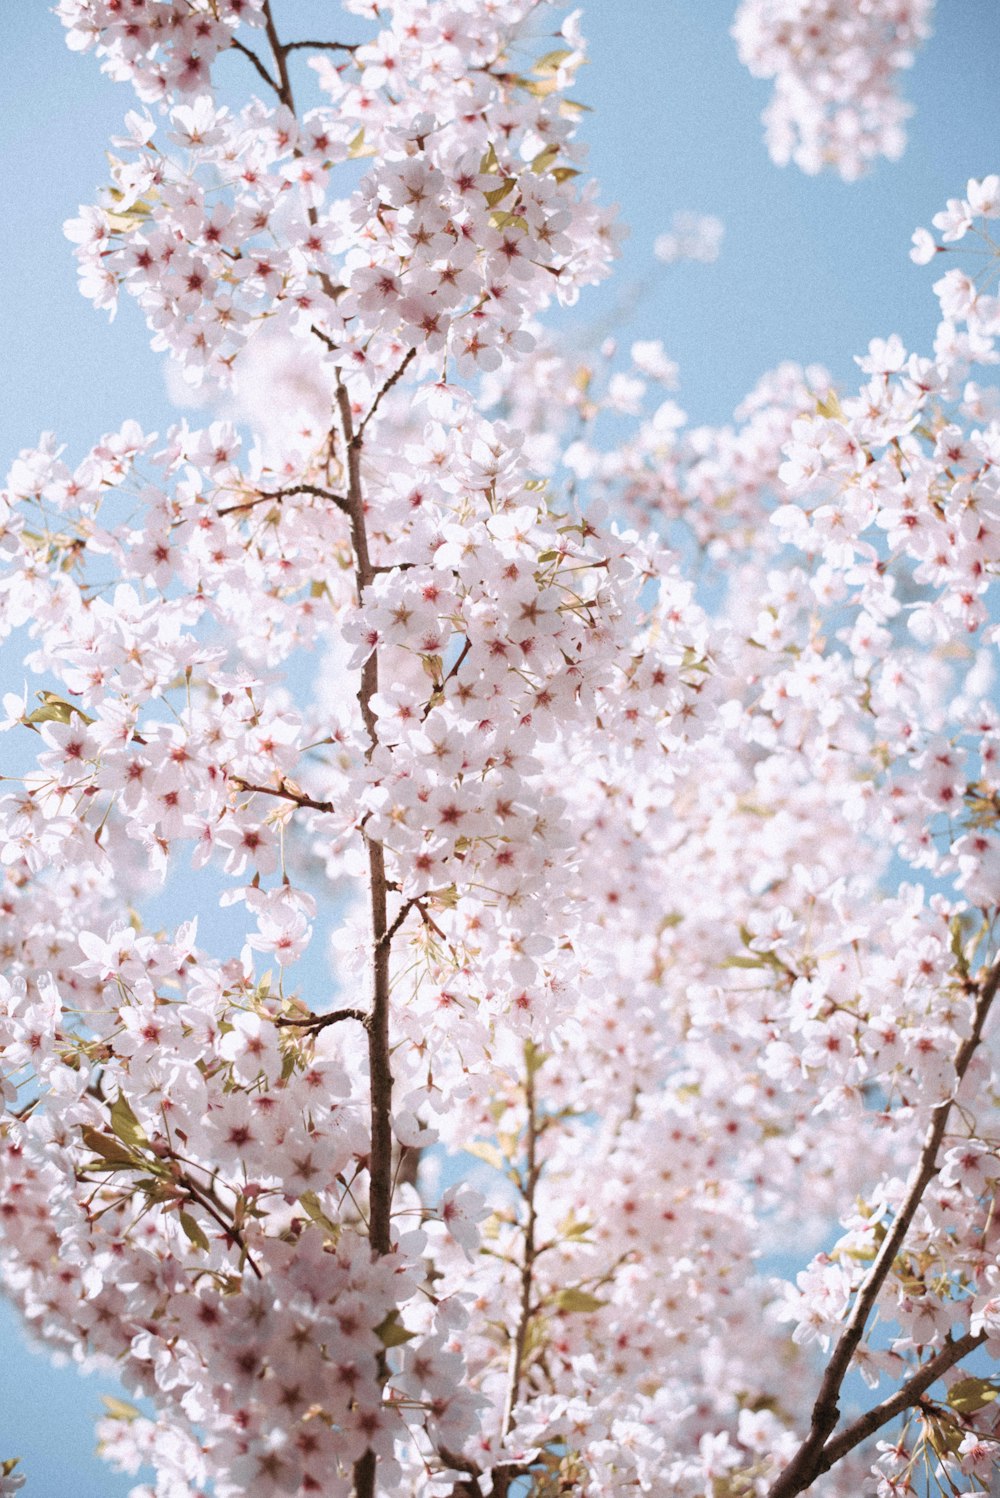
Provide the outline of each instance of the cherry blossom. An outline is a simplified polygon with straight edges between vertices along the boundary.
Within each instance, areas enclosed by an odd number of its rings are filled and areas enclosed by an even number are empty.
[[[86,296],[109,308],[124,288],[184,380],[207,383],[227,412],[156,436],[129,422],[74,456],[49,436],[14,460],[0,504],[0,629],[23,653],[24,688],[3,699],[12,768],[0,794],[0,1277],[35,1338],[84,1367],[114,1368],[125,1392],[98,1425],[101,1450],[145,1498],[287,1494],[700,1494],[908,1492],[919,1461],[961,1492],[989,1469],[1000,1340],[995,929],[1000,890],[1000,719],[992,705],[1000,403],[985,382],[1000,327],[994,276],[951,266],[933,286],[943,317],[934,348],[920,353],[884,328],[859,358],[859,390],[834,390],[824,369],[784,364],[763,378],[724,427],[692,429],[672,398],[679,372],[658,339],[573,353],[535,319],[607,272],[616,236],[585,170],[568,89],[586,54],[579,20],[521,0],[350,0],[344,37],[283,39],[267,1],[62,0],[68,42],[137,91],[103,199],[70,223]],[[927,6],[850,10],[741,6],[736,29],[754,67],[778,76],[777,152],[851,175],[901,143],[890,82],[926,29]],[[916,241],[921,264],[989,240],[998,178],[973,179]],[[680,217],[659,257],[714,259],[719,225]],[[246,103],[218,102],[211,67],[221,53],[245,69]],[[856,1370],[889,1408],[840,1414],[845,1379]],[[164,926],[154,907],[166,891],[189,918]],[[324,102],[300,111],[306,65]]]

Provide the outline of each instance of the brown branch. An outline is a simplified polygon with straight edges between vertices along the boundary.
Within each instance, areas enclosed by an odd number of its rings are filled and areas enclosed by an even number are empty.
[[[330,337],[314,324],[312,324],[310,330],[327,348],[331,352],[337,352],[339,347]]]
[[[216,513],[221,516],[249,510],[261,504],[281,501],[286,498],[301,494],[306,494],[332,502],[344,512],[348,514],[348,503],[345,497],[331,491],[309,483],[301,483],[278,490],[260,493],[252,500],[218,509]]]
[[[408,367],[415,357],[417,351],[415,347],[411,347],[396,370],[379,390],[372,405],[357,429],[355,439],[360,445],[366,427],[374,416],[382,399],[396,384],[402,377]]]
[[[263,0],[263,13],[265,24],[265,31],[274,59],[280,86],[276,87],[277,96],[294,115],[295,109],[294,97],[287,66],[286,48],[278,36],[271,10],[270,0]]]
[[[393,1081],[389,1038],[391,937],[387,913],[388,888],[383,844],[363,830],[369,865],[369,888],[372,947],[372,1002],[367,1026],[370,1081],[369,1240],[374,1255],[387,1255],[391,1247],[391,1210],[393,1183],[391,1112]],[[348,505],[355,562],[355,580],[359,604],[375,575],[368,548],[360,461],[362,442],[361,431],[355,431],[349,394],[338,374],[337,397],[348,463]],[[377,745],[377,720],[371,701],[378,689],[378,654],[373,649],[362,667],[358,701],[369,742],[367,754],[369,760]],[[354,1498],[375,1498],[377,1455],[371,1448],[354,1464]]]
[[[538,1128],[535,1082],[536,1067],[530,1045],[525,1046],[526,1069],[525,1100],[527,1116],[526,1127],[526,1169],[522,1189],[526,1210],[523,1252],[520,1274],[520,1293],[517,1325],[511,1342],[505,1399],[500,1431],[502,1440],[509,1432],[522,1381],[524,1356],[530,1322],[533,1312],[533,1279],[536,1254],[535,1241],[537,1220],[535,1194],[541,1170],[537,1157]]]
[[[298,40],[284,44],[284,50],[288,52],[298,49],[308,49],[341,51],[352,54],[358,49],[361,43],[348,44],[332,41]]]
[[[267,69],[257,54],[238,39],[233,36],[230,45],[248,58],[258,73],[274,92],[280,96],[280,90],[276,81]]]
[[[828,1470],[856,1446],[905,1409],[916,1404],[925,1391],[948,1370],[987,1339],[987,1331],[970,1332],[954,1342],[949,1338],[942,1349],[924,1365],[892,1395],[862,1415],[824,1446],[817,1476]]]
[[[302,808],[314,809],[322,812],[331,813],[336,810],[335,803],[317,800],[299,791],[291,789],[287,781],[282,779],[278,786],[266,786],[248,782],[237,776],[230,776],[230,782],[243,791],[262,794],[285,799]]]
[[[396,917],[381,938],[384,944],[388,945],[403,924],[407,916],[416,903],[416,899],[410,899],[405,903]]]
[[[984,979],[975,1007],[971,1034],[961,1043],[955,1056],[955,1083],[951,1096],[941,1101],[934,1109],[907,1195],[869,1270],[861,1284],[849,1318],[827,1365],[812,1413],[810,1432],[771,1488],[766,1498],[792,1498],[804,1491],[827,1466],[823,1465],[825,1449],[840,1417],[839,1400],[840,1389],[856,1349],[861,1340],[872,1309],[900,1249],[928,1185],[938,1171],[937,1157],[958,1088],[981,1039],[983,1028],[1000,983],[1000,962],[996,964]]]
[[[316,1033],[333,1024],[346,1020],[357,1020],[367,1028],[369,1021],[369,1016],[366,1011],[351,1006],[322,1014],[313,1014],[300,1018],[289,1016],[275,1016],[274,1023],[280,1027],[298,1027]]]
[[[425,908],[421,897],[415,897],[412,903],[419,913],[425,925],[431,930],[443,941],[447,944],[449,939],[446,934]]]
[[[288,54],[295,44],[283,44],[279,38],[272,14],[270,0],[263,0],[263,11],[266,35],[271,49],[278,75],[279,85],[276,90],[278,96],[292,114],[296,115],[294,96],[287,62]],[[344,288],[334,286],[327,272],[320,270],[317,277],[325,294],[335,301]],[[314,228],[318,223],[318,214],[314,205],[307,208],[307,220]],[[293,158],[300,159],[304,153],[296,146],[293,150]]]
[[[213,1219],[223,1231],[240,1249],[242,1255],[258,1279],[262,1278],[261,1271],[251,1255],[241,1231],[234,1223],[227,1221],[210,1196],[183,1172],[177,1182],[188,1192],[191,1202],[200,1205]]]

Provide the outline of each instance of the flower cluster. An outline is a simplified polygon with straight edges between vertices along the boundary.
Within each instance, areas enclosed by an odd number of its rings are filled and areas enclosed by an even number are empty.
[[[895,90],[896,74],[912,65],[915,51],[929,35],[934,0],[783,0],[741,0],[732,28],[741,60],[755,76],[775,79],[773,96],[764,113],[767,147],[773,161],[782,166],[791,161],[810,174],[832,166],[845,181],[854,180],[870,169],[876,157],[899,158],[906,144],[905,122],[911,111]]]
[[[554,295],[567,302],[606,272],[613,243],[609,215],[577,187],[579,151],[571,143],[579,107],[561,98],[583,56],[573,32],[518,72],[500,61],[515,46],[532,6],[525,0],[484,8],[469,0],[445,13],[418,0],[379,8],[387,23],[370,42],[343,47],[343,62],[317,51],[311,58],[325,102],[296,116],[285,50],[268,66],[228,30],[232,15],[206,21],[207,41],[198,55],[199,83],[179,87],[185,102],[170,102],[164,139],[148,112],[130,114],[106,200],[67,225],[78,254],[82,291],[98,305],[113,310],[121,287],[140,302],[158,348],[169,350],[191,380],[228,381],[235,355],[266,320],[315,345],[317,334],[340,369],[379,373],[397,348],[413,347],[462,375],[497,368],[505,354],[531,346],[523,322]],[[159,62],[164,34],[175,66],[183,49],[158,5],[122,39],[120,22],[99,16],[105,6],[73,4],[71,41],[96,34],[116,76],[130,75],[143,99],[171,89],[171,67]],[[206,64],[223,43],[249,51],[277,97],[236,112],[214,102]],[[359,182],[348,164],[367,157],[375,163]],[[196,9],[180,28],[181,39],[197,20]],[[258,11],[244,4],[245,19],[261,19]]]

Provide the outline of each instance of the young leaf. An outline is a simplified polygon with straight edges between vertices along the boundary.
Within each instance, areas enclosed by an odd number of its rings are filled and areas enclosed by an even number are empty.
[[[313,1191],[305,1191],[299,1198],[299,1202],[309,1218],[335,1236],[339,1234],[339,1226],[326,1215],[322,1209],[317,1194]]]
[[[569,1312],[592,1313],[609,1303],[590,1293],[577,1288],[570,1288],[558,1292],[555,1302],[557,1309],[562,1312]]]
[[[969,1415],[974,1413],[1000,1398],[1000,1388],[983,1377],[968,1377],[958,1381],[949,1388],[946,1398],[948,1405],[959,1414]]]
[[[133,1165],[138,1163],[129,1150],[124,1147],[120,1141],[89,1126],[81,1126],[81,1136],[84,1144],[105,1160],[126,1165]]]
[[[386,1348],[402,1345],[416,1336],[416,1332],[408,1331],[399,1321],[397,1311],[392,1310],[375,1329],[375,1333]]]
[[[126,1422],[130,1422],[141,1417],[141,1411],[135,1406],[114,1396],[102,1395],[101,1399],[109,1418]]]
[[[110,1121],[115,1135],[133,1150],[147,1146],[149,1141],[140,1126],[137,1118],[122,1093],[112,1105],[110,1112]]]
[[[179,1217],[181,1227],[189,1241],[197,1248],[206,1252],[210,1249],[209,1240],[193,1216],[181,1210]]]
[[[505,1162],[504,1157],[497,1146],[484,1141],[475,1141],[464,1146],[465,1152],[482,1160],[496,1170],[504,1170]]]

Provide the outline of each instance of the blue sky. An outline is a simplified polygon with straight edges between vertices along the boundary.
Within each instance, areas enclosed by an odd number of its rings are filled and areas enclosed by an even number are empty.
[[[643,292],[621,337],[661,338],[682,372],[679,400],[695,422],[722,422],[761,374],[784,359],[823,363],[844,383],[855,379],[852,357],[872,338],[897,331],[910,349],[927,350],[936,323],[932,270],[909,263],[909,235],[973,177],[998,169],[1000,9],[995,0],[953,0],[940,7],[937,31],[904,83],[916,108],[906,157],[852,186],[773,167],[764,152],[759,116],[770,90],[740,67],[727,32],[735,0],[591,0],[583,15],[592,55],[574,93],[593,108],[583,124],[594,172],[630,231],[614,283],[591,293],[571,315],[575,327],[598,327],[635,289]],[[0,242],[0,332],[7,370],[0,420],[2,464],[46,429],[54,429],[74,456],[130,415],[161,432],[171,419],[161,368],[132,305],[111,325],[76,293],[73,258],[60,226],[106,179],[105,149],[133,101],[130,90],[102,79],[92,59],[68,53],[57,20],[37,0],[5,7],[5,106],[0,117],[0,194],[6,230]],[[32,1498],[118,1498],[133,1485],[92,1459],[92,1422],[103,1387],[23,1351],[11,1312],[0,1305],[0,1456],[22,1455]],[[714,266],[684,265],[657,272],[651,245],[679,208],[720,215],[727,225],[721,260]],[[279,27],[287,37],[323,34],[333,7],[328,0],[274,0]],[[228,78],[238,87],[241,63],[227,60]]]

